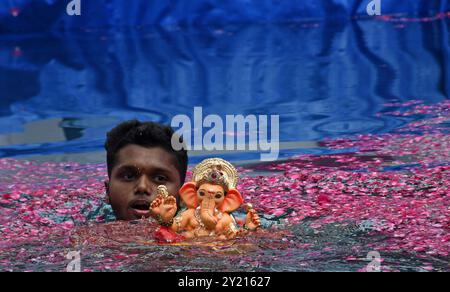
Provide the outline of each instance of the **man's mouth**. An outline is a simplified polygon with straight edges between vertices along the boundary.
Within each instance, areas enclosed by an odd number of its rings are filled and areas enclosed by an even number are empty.
[[[139,200],[132,202],[130,205],[130,207],[134,215],[135,215],[139,218],[145,217],[149,217],[150,215],[150,202],[143,200]]]

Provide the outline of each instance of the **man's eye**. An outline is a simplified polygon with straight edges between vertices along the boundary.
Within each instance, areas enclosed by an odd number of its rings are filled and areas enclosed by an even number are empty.
[[[161,175],[157,175],[156,177],[155,175],[155,180],[160,183],[163,182],[167,182],[168,180],[166,176]]]
[[[137,176],[137,173],[136,172],[128,171],[126,172],[124,172],[121,177],[125,180],[128,181],[134,180]]]

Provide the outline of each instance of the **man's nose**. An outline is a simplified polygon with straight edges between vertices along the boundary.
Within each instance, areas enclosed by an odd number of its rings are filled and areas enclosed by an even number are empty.
[[[153,188],[151,183],[149,179],[144,175],[142,175],[138,181],[136,186],[135,189],[135,195],[144,195],[151,196],[153,192]]]

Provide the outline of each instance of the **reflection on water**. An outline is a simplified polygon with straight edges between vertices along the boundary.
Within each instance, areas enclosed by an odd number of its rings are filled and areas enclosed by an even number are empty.
[[[449,20],[445,20],[401,24],[376,20],[329,24],[321,23],[249,26],[229,26],[222,29],[186,30],[143,30],[112,33],[92,31],[86,33],[28,37],[4,37],[0,39],[0,157],[76,152],[101,151],[106,131],[122,120],[137,118],[169,123],[175,114],[193,116],[193,106],[202,106],[205,114],[278,114],[281,120],[280,138],[282,142],[319,141],[326,137],[334,138],[354,133],[379,133],[388,132],[421,116],[399,118],[375,117],[376,113],[384,110],[383,104],[392,100],[406,101],[418,98],[432,104],[449,97],[448,30]],[[288,156],[305,150],[282,150],[282,156]],[[239,154],[231,160],[241,160],[255,158],[244,154]],[[51,126],[47,125],[56,120],[62,121]],[[31,127],[33,135],[28,134]]]

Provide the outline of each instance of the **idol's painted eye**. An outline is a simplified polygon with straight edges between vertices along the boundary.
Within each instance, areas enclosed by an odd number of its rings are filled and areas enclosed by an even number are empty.
[[[223,195],[221,193],[217,193],[215,196],[216,199],[218,199],[222,198]]]
[[[201,190],[199,192],[199,196],[201,197],[205,196],[205,192]]]

